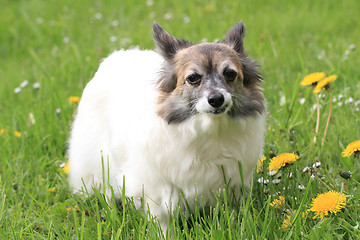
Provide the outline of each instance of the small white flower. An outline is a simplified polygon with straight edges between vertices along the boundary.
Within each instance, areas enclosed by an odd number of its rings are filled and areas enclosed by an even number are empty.
[[[154,2],[153,0],[146,0],[146,5],[150,7],[151,6],[153,6]]]
[[[33,114],[33,113],[30,112],[28,118],[28,125],[35,125],[36,121],[35,122],[35,118]]]
[[[24,80],[20,85],[21,88],[23,88],[27,86],[29,82],[27,81],[29,80]]]
[[[358,100],[355,102],[355,106],[359,106],[360,104],[360,100]]]
[[[341,95],[340,93],[338,96],[338,101],[341,101],[343,97],[342,93]]]
[[[66,35],[63,39],[63,42],[64,44],[68,44],[70,42],[70,38],[67,36]]]
[[[42,19],[44,18],[38,17],[36,20],[37,24],[42,24],[44,20]]]
[[[58,108],[54,111],[56,111],[56,114],[60,114],[61,113],[61,109],[59,108]]]
[[[321,50],[317,57],[319,60],[323,59],[325,56],[325,50]]]
[[[354,99],[351,97],[349,97],[349,98],[345,100],[345,104],[348,104],[351,103],[349,104],[353,103]]]
[[[94,17],[96,20],[101,20],[102,18],[102,14],[99,12],[95,14]]]
[[[298,185],[298,189],[303,190],[305,190],[306,189],[304,185],[300,184]]]
[[[316,162],[311,166],[314,168],[315,168],[321,165],[321,162]]]
[[[300,104],[303,105],[305,103],[306,99],[305,98],[301,98],[300,100]]]
[[[166,13],[164,16],[164,18],[165,20],[169,20],[173,18],[173,15],[170,13]]]
[[[355,111],[358,112],[359,110],[358,106],[356,109],[355,107]]]
[[[269,171],[268,175],[269,173],[269,176],[273,176],[277,173],[276,172],[274,169],[273,171]]]
[[[275,179],[271,181],[273,182],[271,183],[275,184],[279,184],[281,181],[281,179]]]
[[[284,94],[283,93],[279,93],[281,94],[280,99],[279,105],[282,106],[284,106],[286,102],[286,98]]]
[[[355,50],[356,47],[355,44],[350,44],[348,48],[350,51]]]
[[[59,166],[60,168],[64,168],[66,164],[65,162],[61,163]]]
[[[40,84],[41,83],[37,82],[33,84],[33,88],[35,89],[39,89],[40,88]]]
[[[307,166],[301,171],[304,172],[311,171],[311,168]]]
[[[342,102],[338,102],[337,106],[338,105],[340,107],[344,104]]]
[[[117,41],[117,37],[115,36],[111,36],[109,40],[111,41],[109,42],[116,42]]]
[[[22,88],[18,87],[14,89],[14,93],[16,93],[16,94],[21,92],[21,89]]]
[[[119,21],[117,20],[113,20],[111,23],[112,28],[113,27],[117,27],[119,25]]]
[[[208,39],[206,38],[204,38],[200,41],[203,43],[209,42],[208,41]]]
[[[337,102],[337,98],[335,97],[334,96],[332,101],[335,102],[333,103]]]
[[[311,179],[314,180],[316,178],[314,174],[311,174]]]
[[[120,45],[122,46],[126,46],[131,44],[132,40],[128,38],[124,38],[120,40]]]
[[[188,23],[190,23],[190,17],[188,16],[184,16],[183,18],[183,22],[187,24]]]
[[[269,182],[269,180],[267,179],[263,180],[265,179],[262,177],[257,180],[259,183],[268,184]]]

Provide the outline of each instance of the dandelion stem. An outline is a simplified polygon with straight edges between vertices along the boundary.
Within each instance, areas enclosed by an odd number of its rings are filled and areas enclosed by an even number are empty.
[[[320,106],[318,94],[316,94],[317,110],[317,119],[316,126],[315,130],[314,143],[316,143],[318,131],[319,130],[320,114]]]
[[[329,189],[329,191],[333,190],[333,188],[332,188],[326,184],[323,180],[322,181],[316,173],[315,175],[316,179],[328,189]]]
[[[324,132],[324,133],[321,146],[325,145],[324,144],[324,143],[326,136],[330,121],[332,113],[332,94],[330,94],[330,105],[329,112],[327,120],[326,125]]]

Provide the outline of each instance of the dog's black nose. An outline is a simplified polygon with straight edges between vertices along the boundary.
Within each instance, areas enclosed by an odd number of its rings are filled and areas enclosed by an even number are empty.
[[[217,108],[222,106],[224,102],[224,97],[222,93],[218,92],[217,93],[209,95],[208,98],[208,102],[212,107]]]

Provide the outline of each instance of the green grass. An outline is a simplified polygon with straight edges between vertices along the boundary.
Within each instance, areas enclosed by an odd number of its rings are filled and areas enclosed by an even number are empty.
[[[267,157],[264,169],[269,161],[269,153],[299,152],[300,160],[279,172],[283,175],[279,184],[271,183],[275,178],[265,173],[255,174],[253,187],[240,202],[233,203],[223,200],[227,198],[226,193],[220,193],[218,204],[205,216],[199,208],[188,220],[179,211],[170,223],[170,228],[174,239],[343,239],[360,239],[360,223],[359,158],[342,158],[341,153],[348,143],[360,139],[359,112],[354,103],[360,99],[359,42],[360,2],[356,0],[340,1],[272,1],[204,1],[196,0],[172,1],[158,0],[149,6],[141,1],[79,1],[1,0],[0,31],[0,129],[4,130],[0,137],[0,239],[155,239],[161,231],[155,220],[149,219],[131,206],[113,202],[108,205],[100,194],[88,198],[72,195],[67,184],[67,177],[60,165],[66,161],[67,141],[76,106],[68,103],[69,96],[80,96],[84,87],[96,71],[100,61],[114,50],[138,45],[142,48],[153,48],[152,25],[154,19],[172,34],[196,42],[206,38],[210,41],[223,38],[226,30],[242,19],[247,27],[245,46],[251,56],[261,63],[269,114],[265,153]],[[320,98],[321,109],[320,124],[317,142],[313,143],[317,113],[313,109],[316,99],[310,88],[302,87],[299,83],[305,75],[319,71],[338,75],[338,80],[331,84],[331,91]],[[344,210],[320,220],[312,218],[313,214],[305,211],[310,207],[312,198],[329,190],[344,191],[348,201]],[[268,204],[280,195],[286,198],[285,210],[289,211],[298,210],[286,231],[279,230],[286,216],[285,212],[276,210]],[[332,117],[323,147],[321,143],[331,99],[330,95],[338,100],[334,102]],[[312,181],[311,172],[301,171],[306,166],[312,166],[318,160],[322,164],[312,171],[316,176]],[[353,175],[348,181],[340,177],[339,170],[349,170]],[[30,83],[18,93],[13,92],[25,79]],[[352,43],[357,47],[344,60],[344,54]],[[271,181],[267,186],[256,181],[262,177]],[[33,83],[40,83],[40,89],[33,89]],[[14,131],[21,131],[21,137],[14,137]],[[34,117],[35,123],[29,120],[30,112]],[[300,190],[298,185],[304,186],[306,190]],[[305,99],[305,104],[300,104],[300,99]],[[55,186],[55,192],[47,191]],[[350,96],[354,101],[348,104]]]

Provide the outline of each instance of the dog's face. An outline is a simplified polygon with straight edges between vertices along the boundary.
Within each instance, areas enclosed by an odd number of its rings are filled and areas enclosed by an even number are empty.
[[[244,52],[243,47],[244,26],[241,21],[237,25],[229,30],[224,41],[219,43],[205,43],[193,45],[185,40],[176,38],[167,33],[158,25],[154,22],[154,38],[157,44],[159,50],[165,60],[158,83],[158,87],[160,91],[158,114],[170,123],[180,123],[199,113],[203,113],[215,116],[224,116],[234,118],[249,115],[264,111],[264,98],[260,86],[262,78],[258,71],[256,62],[248,58]]]

